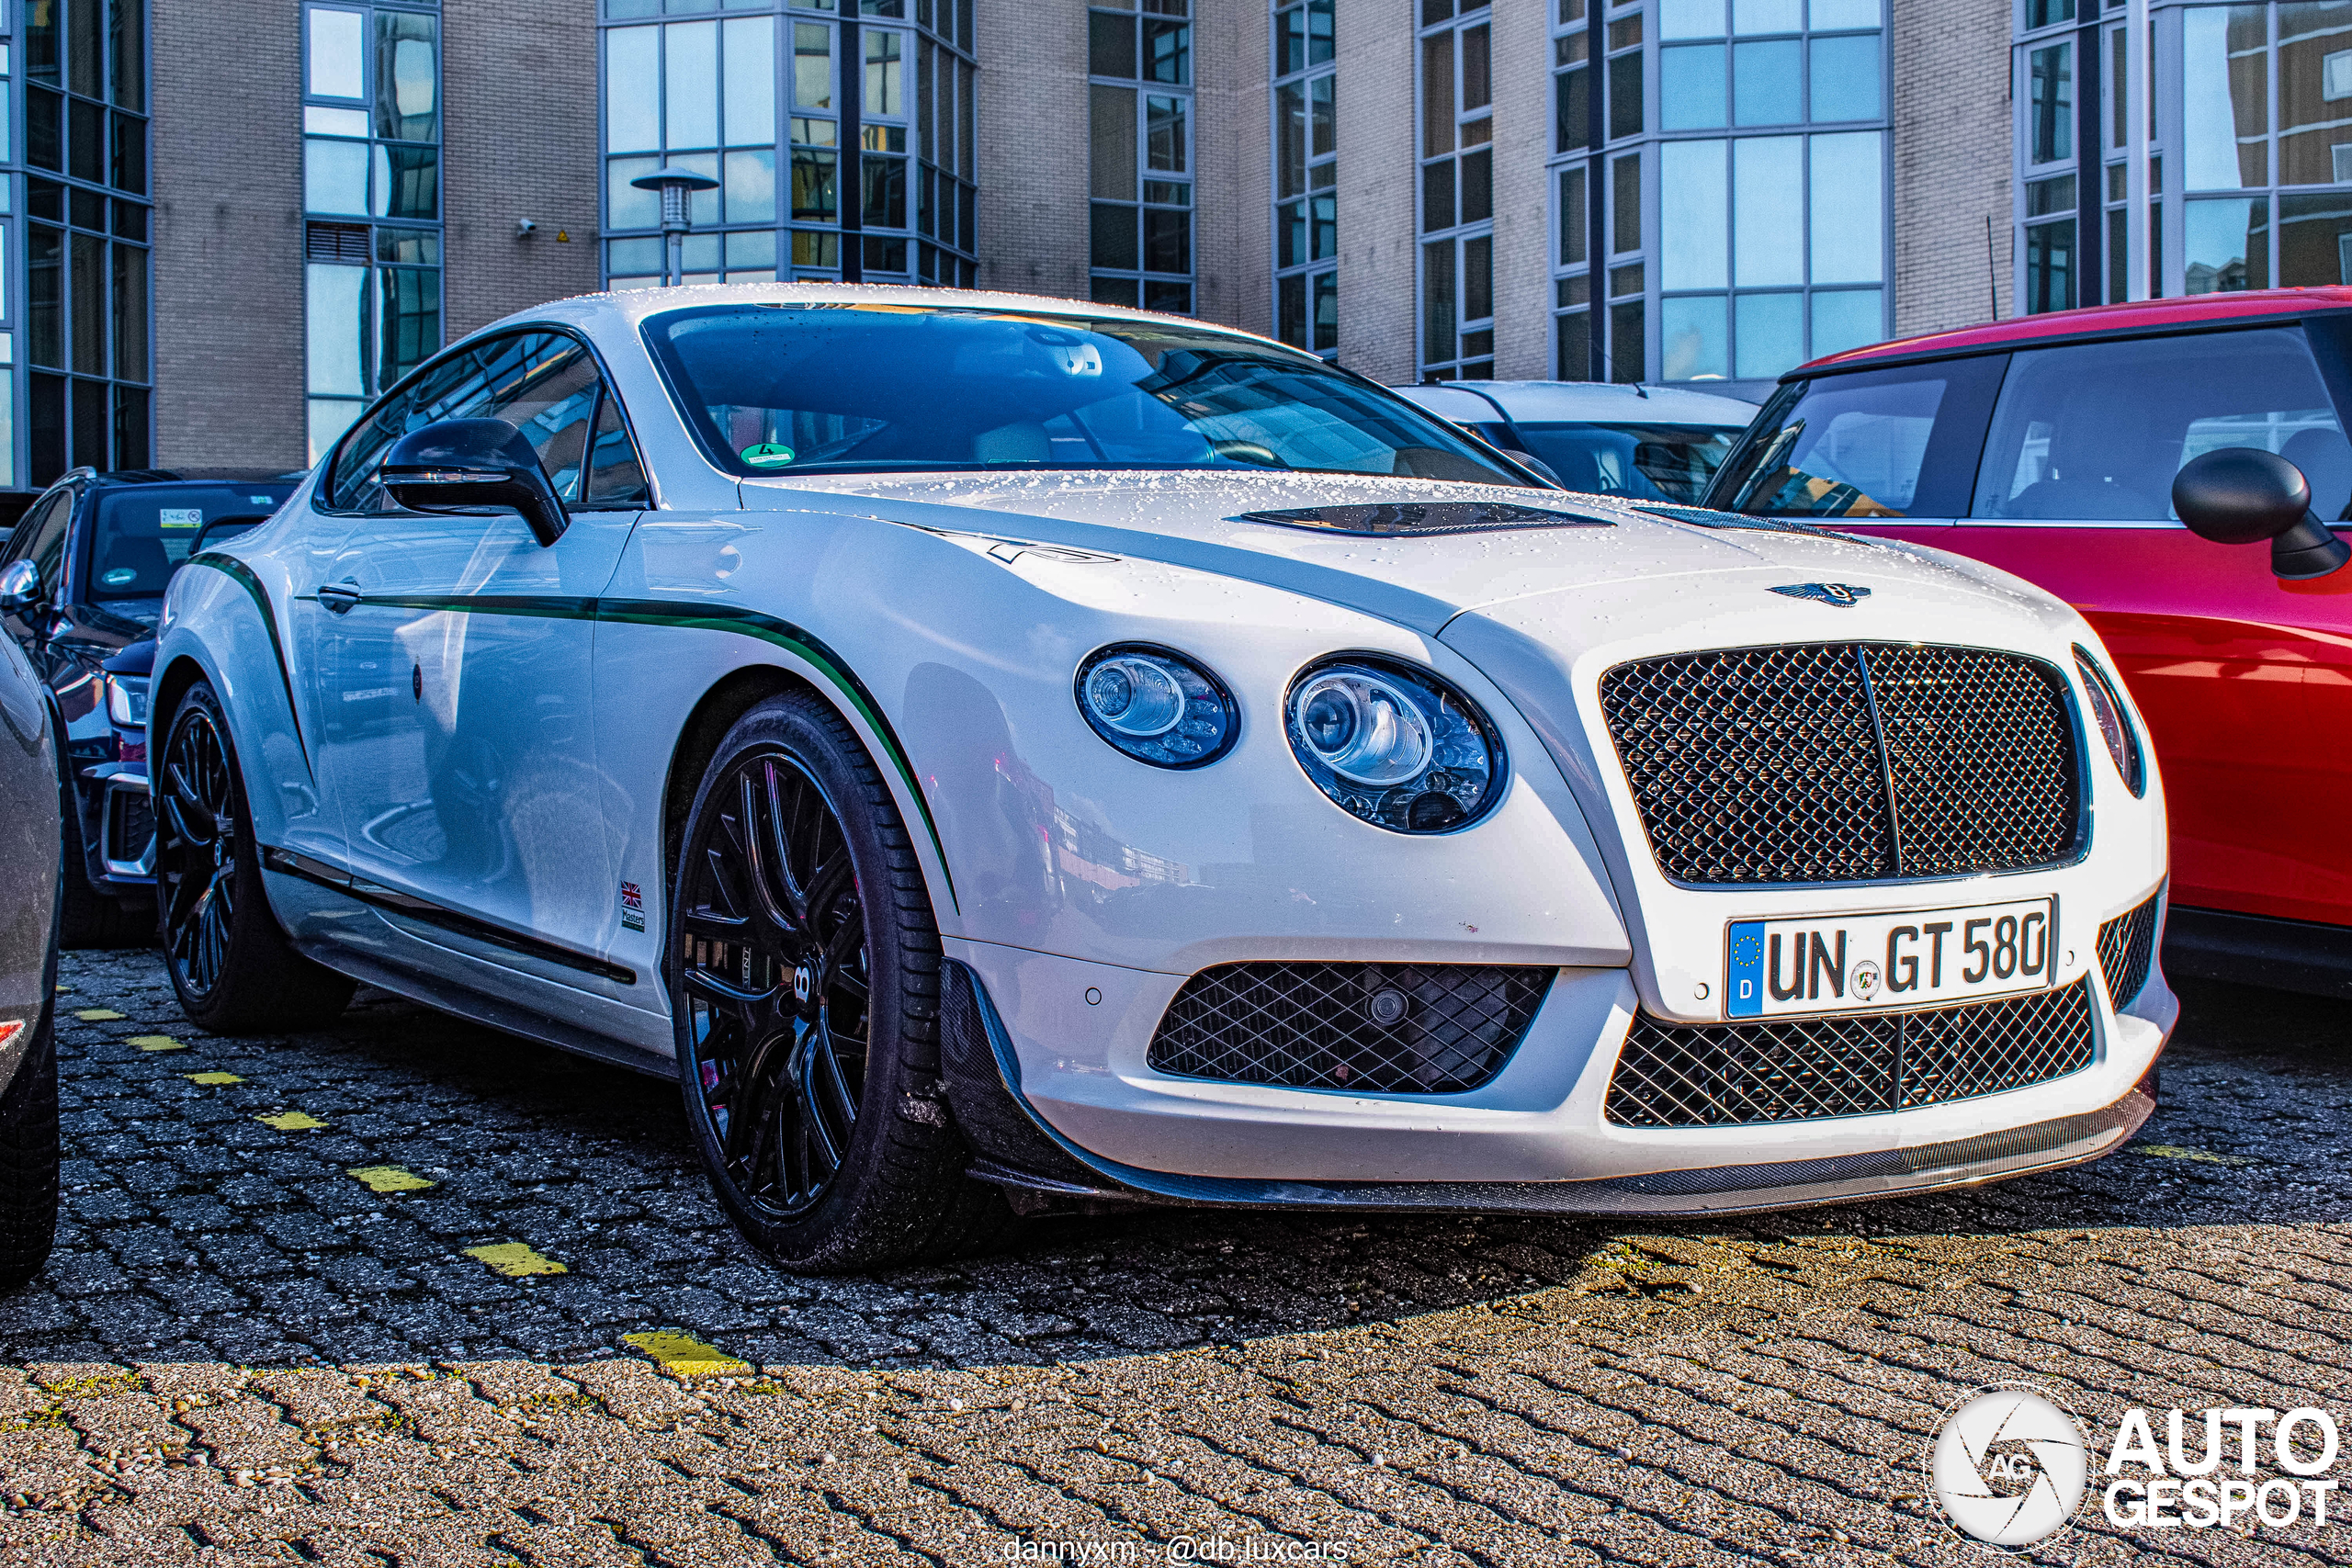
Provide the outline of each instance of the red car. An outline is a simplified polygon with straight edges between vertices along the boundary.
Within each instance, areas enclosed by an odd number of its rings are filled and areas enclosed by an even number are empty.
[[[2150,728],[2168,798],[2172,854],[2166,970],[2352,998],[2352,837],[2340,824],[2352,788],[2352,576],[2341,526],[2352,504],[2352,286],[2210,295],[2045,314],[1859,349],[1791,371],[1716,475],[1707,505],[1924,543],[1991,563],[2049,589],[2080,608],[2101,633]]]

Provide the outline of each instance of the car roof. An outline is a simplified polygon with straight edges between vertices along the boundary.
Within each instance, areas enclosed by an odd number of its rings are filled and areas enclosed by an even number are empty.
[[[1753,419],[1757,405],[1734,398],[1680,389],[1599,382],[1525,381],[1478,381],[1474,391],[1459,382],[1402,386],[1392,389],[1431,412],[1461,423],[1495,423],[1497,403],[1512,421],[1692,424],[1743,428]]]
[[[1788,373],[1783,379],[1872,365],[1983,352],[2055,339],[2139,335],[2352,309],[2352,287],[2334,285],[2254,291],[2229,292],[2087,307],[2032,315],[1886,342],[1819,358]]]

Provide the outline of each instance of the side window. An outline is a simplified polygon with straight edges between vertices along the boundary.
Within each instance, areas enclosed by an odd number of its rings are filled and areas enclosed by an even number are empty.
[[[433,420],[453,416],[440,411],[462,400],[469,386],[478,392],[483,377],[474,353],[470,350],[453,355],[430,367],[410,387],[378,403],[344,439],[334,458],[327,486],[328,505],[338,511],[377,512],[399,510],[382,491],[376,479],[386,449],[403,434]]]
[[[616,397],[607,388],[601,399],[590,454],[585,499],[587,505],[616,506],[645,503],[647,489],[642,465],[624,422]]]
[[[36,516],[27,518],[19,536],[25,541],[21,549],[12,552],[17,558],[29,559],[37,567],[45,595],[54,604],[67,597],[66,585],[62,582],[64,553],[77,494],[71,489],[56,492]]]
[[[481,406],[450,417],[493,417],[514,425],[529,440],[559,497],[570,504],[580,502],[600,380],[592,356],[574,341],[556,334],[534,333],[500,341],[481,352],[487,380]]]
[[[1992,355],[1917,367],[1821,376],[1811,381],[1777,418],[1778,431],[1748,437],[1726,506],[1750,513],[1828,518],[1951,518],[1965,515],[1986,415],[2000,380],[2005,356]]]
[[[2170,482],[2184,462],[2225,446],[2254,446],[2282,454],[2304,471],[2321,517],[2342,518],[2352,500],[2352,454],[2300,327],[2285,327],[2054,347],[2018,353],[1996,409],[1974,498],[1973,516],[2011,520],[2154,522],[2172,518]]]

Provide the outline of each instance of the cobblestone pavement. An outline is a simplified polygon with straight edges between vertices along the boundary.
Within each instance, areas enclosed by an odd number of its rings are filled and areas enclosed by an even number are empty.
[[[185,1026],[150,953],[69,954],[61,1005],[68,1190],[56,1254],[41,1280],[0,1303],[0,1561],[400,1563],[984,1562],[1063,1552],[1067,1561],[1348,1561],[1429,1564],[1977,1562],[1923,1503],[1922,1445],[1959,1393],[2013,1377],[2051,1386],[2099,1432],[2126,1406],[2352,1405],[2345,1309],[2352,1281],[2352,1008],[2227,987],[2199,988],[2165,1068],[2164,1108],[2134,1147],[2089,1168],[1952,1197],[1706,1224],[1611,1225],[1538,1220],[1314,1219],[1198,1213],[1066,1223],[981,1261],[831,1280],[778,1274],[734,1240],[692,1166],[671,1089],[367,993],[334,1032],[285,1040],[209,1039]],[[2336,1562],[2352,1558],[2346,1529],[2118,1530],[2093,1507],[2036,1561]],[[713,1352],[625,1335],[689,1335]]]

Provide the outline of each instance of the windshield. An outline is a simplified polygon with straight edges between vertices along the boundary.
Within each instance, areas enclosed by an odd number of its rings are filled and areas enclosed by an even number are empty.
[[[1749,434],[1717,477],[1706,505],[1751,514],[1823,518],[1948,518],[1966,515],[1985,419],[2007,359],[1988,355],[1919,366],[1829,375],[1784,385],[1762,409]]]
[[[172,572],[188,557],[194,541],[208,523],[234,516],[259,521],[273,513],[291,491],[291,484],[280,480],[246,483],[146,484],[101,490],[96,501],[89,554],[88,593],[94,601],[159,599]]]
[[[748,478],[808,472],[1137,468],[1334,471],[1530,486],[1536,483],[1412,404],[1302,354],[1186,323],[875,304],[741,304],[666,312],[649,319],[643,331],[707,451],[727,469]]]
[[[1512,427],[1529,452],[1544,461],[1570,491],[1695,505],[1744,427],[1665,424],[1610,424],[1577,422],[1518,423]]]

